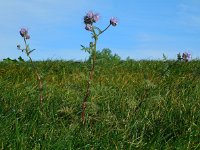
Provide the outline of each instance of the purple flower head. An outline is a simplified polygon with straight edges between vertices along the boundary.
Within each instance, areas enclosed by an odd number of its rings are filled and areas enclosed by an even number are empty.
[[[28,29],[22,28],[21,27],[20,34],[20,35],[26,39],[30,39],[30,36],[28,34]]]
[[[92,24],[93,23],[91,18],[88,18],[86,15],[84,18],[84,23],[87,24]]]
[[[93,21],[96,22],[98,21],[100,17],[99,14],[95,13],[97,14],[93,14]]]
[[[99,14],[96,13],[96,14],[91,11],[87,13],[85,17],[84,15],[84,23],[87,24],[91,24],[96,23],[99,19],[99,17],[100,19]]]
[[[86,25],[85,29],[89,31],[92,31],[93,27],[91,24],[86,24]]]
[[[186,52],[185,51],[182,55],[182,59],[185,61],[187,61],[191,58],[191,54],[190,54]]]
[[[89,18],[93,18],[94,13],[91,11],[90,11],[85,15]]]
[[[21,28],[20,33],[21,36],[24,37],[28,34],[28,30],[24,28]]]
[[[118,23],[118,19],[114,17],[113,16],[110,20],[110,24],[113,26],[116,26]]]

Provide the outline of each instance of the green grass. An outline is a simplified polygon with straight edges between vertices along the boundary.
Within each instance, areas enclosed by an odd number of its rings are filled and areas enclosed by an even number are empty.
[[[38,149],[72,149],[76,150],[101,149],[106,149],[110,150],[115,149],[154,149],[173,149],[182,150],[191,149],[196,150],[200,149],[200,61],[196,60],[187,63],[179,62],[171,66],[175,62],[171,61],[164,62],[160,61],[119,61],[97,62],[95,73],[92,86],[90,99],[87,103],[86,114],[86,123],[85,128],[82,124],[81,119],[81,106],[87,83],[89,63],[78,63],[71,61],[52,61],[34,62],[37,67],[42,74],[44,85],[44,107],[42,112],[40,108],[39,93],[37,86],[37,81],[29,62],[12,63],[0,62],[0,149],[15,149],[19,150]]]

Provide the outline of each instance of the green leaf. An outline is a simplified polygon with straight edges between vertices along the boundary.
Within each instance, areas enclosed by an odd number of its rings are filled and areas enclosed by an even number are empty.
[[[29,56],[30,54],[31,53],[36,49],[34,49],[30,51],[28,53]]]
[[[82,45],[80,46],[82,47],[81,50],[85,50],[84,51],[89,53],[90,54],[92,50],[91,49],[90,47],[86,47]]]
[[[9,57],[5,59],[3,59],[3,62],[10,63],[16,63],[18,61],[15,59],[10,59]]]
[[[19,57],[18,58],[19,62],[25,62],[25,61],[21,56]]]

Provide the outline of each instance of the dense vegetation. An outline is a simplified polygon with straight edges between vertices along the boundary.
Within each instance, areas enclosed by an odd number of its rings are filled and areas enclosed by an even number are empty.
[[[44,98],[43,109],[41,109],[39,99],[36,79],[29,62],[17,61],[0,61],[0,143],[1,149],[88,149],[182,149],[200,149],[200,64],[199,60],[187,62],[163,61],[135,61],[130,59],[122,62],[117,55],[111,57],[108,50],[104,55],[98,53],[98,56],[105,56],[97,59],[91,94],[86,110],[86,123],[84,127],[81,121],[81,106],[85,91],[88,74],[89,62],[59,61],[46,60],[48,61],[33,62],[42,74],[44,85]]]

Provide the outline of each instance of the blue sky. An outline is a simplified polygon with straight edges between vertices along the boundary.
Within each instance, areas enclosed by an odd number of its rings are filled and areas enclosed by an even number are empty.
[[[126,59],[128,56],[134,59],[162,59],[163,52],[169,59],[176,59],[177,52],[187,52],[191,53],[193,58],[200,58],[200,0],[128,0],[124,1],[120,0],[39,0],[18,0],[14,1],[10,0],[1,0],[0,11],[0,60],[7,57],[14,59],[21,56],[25,59],[27,57],[15,48],[17,44],[23,45],[23,41],[19,34],[20,27],[28,28],[31,38],[29,42],[31,48],[37,50],[32,53],[33,60],[59,59],[74,60],[84,60],[88,58],[88,54],[80,50],[80,45],[87,45],[91,40],[91,36],[89,32],[84,29],[83,17],[87,12],[91,10],[100,14],[101,18],[95,25],[102,29],[107,26],[111,17],[116,17],[120,20],[118,26],[112,27],[99,37],[98,46],[97,44],[98,50],[102,50],[104,48],[110,48],[112,52],[118,54],[121,58]]]

